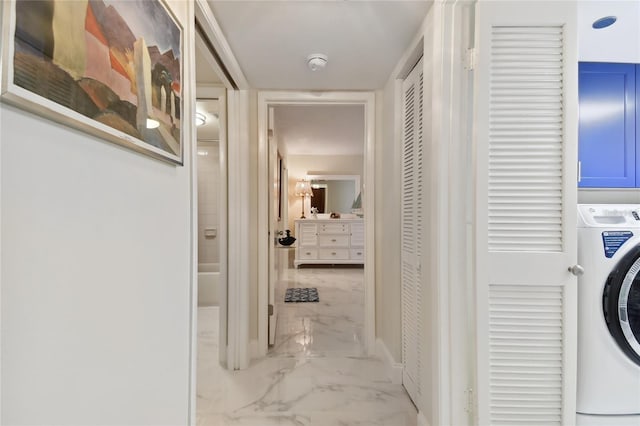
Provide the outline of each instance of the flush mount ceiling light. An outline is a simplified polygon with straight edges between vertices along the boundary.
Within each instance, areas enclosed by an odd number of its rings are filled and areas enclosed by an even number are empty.
[[[307,65],[311,71],[316,71],[325,67],[328,61],[328,57],[326,55],[318,53],[313,53],[315,54],[310,54],[307,58]]]
[[[206,116],[203,114],[199,112],[196,112],[195,117],[195,122],[197,127],[204,125],[206,122]]]
[[[606,28],[612,25],[617,21],[617,17],[615,16],[608,16],[606,17],[600,18],[593,22],[592,27],[595,29],[601,29]]]

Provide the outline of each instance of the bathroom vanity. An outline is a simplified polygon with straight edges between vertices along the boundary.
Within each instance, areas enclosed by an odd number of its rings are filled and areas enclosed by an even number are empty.
[[[297,239],[294,265],[297,269],[301,264],[364,264],[364,221],[361,217],[356,219],[299,219],[295,221],[295,235]]]

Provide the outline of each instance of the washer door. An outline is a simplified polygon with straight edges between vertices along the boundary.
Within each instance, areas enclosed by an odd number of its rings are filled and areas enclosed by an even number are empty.
[[[610,332],[618,345],[631,360],[640,366],[640,246],[637,246],[624,256],[609,276],[605,288],[603,298],[603,307],[605,319]]]

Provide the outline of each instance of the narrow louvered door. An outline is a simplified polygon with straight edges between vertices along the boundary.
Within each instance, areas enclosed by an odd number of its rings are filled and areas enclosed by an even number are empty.
[[[577,76],[575,2],[480,1],[478,5],[475,78],[476,192],[477,380],[478,423],[482,425],[569,425],[575,423],[575,400],[577,280],[568,270],[577,260],[576,222],[577,210]]]
[[[423,74],[422,59],[415,67],[403,83],[403,110],[401,204],[401,274],[403,384],[411,398],[417,403],[420,392],[420,360],[421,344],[420,340],[421,326],[420,320],[421,298],[421,272],[420,261],[422,253],[423,208],[424,192],[424,150],[422,125],[423,99]]]

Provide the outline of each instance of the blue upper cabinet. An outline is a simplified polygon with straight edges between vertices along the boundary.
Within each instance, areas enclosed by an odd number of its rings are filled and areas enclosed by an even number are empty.
[[[636,149],[636,64],[602,63],[584,63],[579,63],[579,144],[580,178],[579,187],[626,188],[640,186],[640,149]]]

